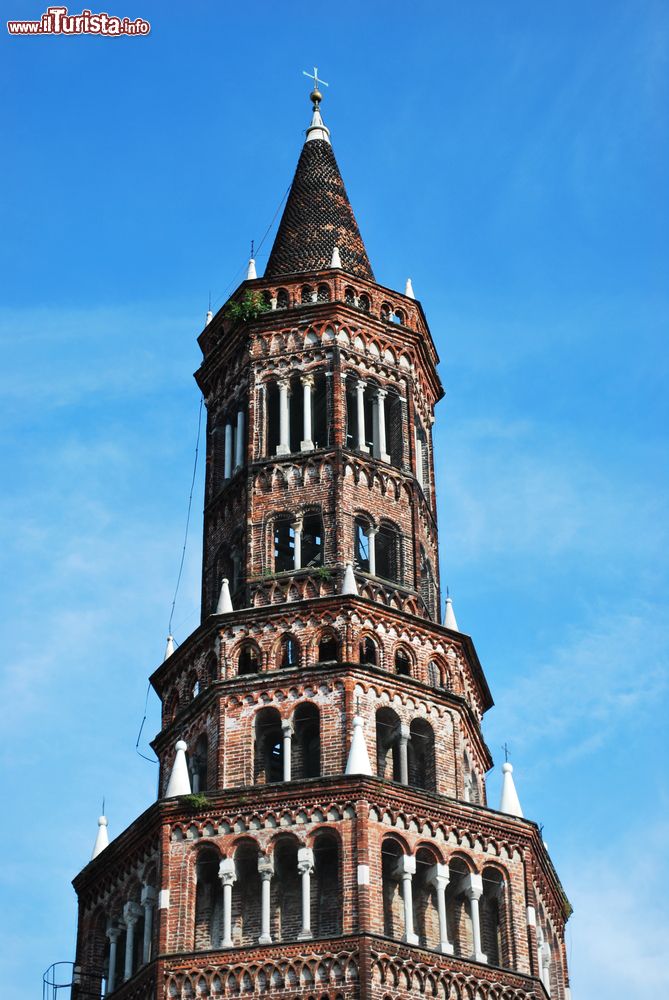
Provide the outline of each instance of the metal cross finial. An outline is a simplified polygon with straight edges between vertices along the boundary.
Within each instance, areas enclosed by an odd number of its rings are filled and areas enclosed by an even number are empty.
[[[314,89],[317,90],[319,89],[319,85],[330,86],[327,82],[323,80],[318,78],[318,72],[317,67],[314,67],[313,75],[303,70],[303,74],[309,78],[314,80]]]
[[[509,750],[508,745],[505,741],[505,743],[502,748],[504,750],[506,763],[509,759]]]

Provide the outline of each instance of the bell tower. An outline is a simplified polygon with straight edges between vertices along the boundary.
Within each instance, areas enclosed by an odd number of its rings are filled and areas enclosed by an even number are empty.
[[[259,279],[252,259],[246,279],[198,336],[204,360],[196,376],[208,410],[201,625],[175,650],[172,643],[151,681],[162,703],[162,727],[152,744],[160,762],[159,799],[110,844],[98,837],[93,859],[74,880],[79,902],[76,998],[111,995],[120,1000],[304,995],[319,1000],[425,998],[569,998],[563,928],[571,910],[535,823],[523,817],[508,762],[500,809],[488,806],[484,776],[493,764],[480,727],[492,698],[471,638],[459,631],[449,598],[442,623],[432,436],[435,405],[443,395],[431,331],[409,280],[403,294],[377,283],[351,207],[314,88],[312,117],[265,273]]]

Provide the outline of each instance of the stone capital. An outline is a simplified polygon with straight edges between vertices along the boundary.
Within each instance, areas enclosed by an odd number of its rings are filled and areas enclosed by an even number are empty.
[[[132,925],[143,916],[143,907],[138,903],[133,901],[129,901],[124,905],[123,912],[123,919],[126,925],[127,926]]]
[[[412,855],[402,854],[399,857],[394,868],[394,875],[399,878],[411,877],[416,871],[416,858]]]
[[[293,728],[291,720],[285,719],[281,721],[281,726],[283,737],[288,737],[292,736]]]
[[[107,928],[106,935],[111,942],[116,942],[120,936],[121,932],[121,928],[117,926],[112,926]]]
[[[218,875],[220,880],[223,885],[231,885],[236,881],[237,877],[234,860],[231,858],[225,858],[220,861],[219,866]]]
[[[258,871],[262,880],[267,881],[274,875],[274,864],[272,856],[260,855],[257,864]]]
[[[483,894],[482,875],[471,873],[462,877],[460,884],[460,890],[470,899],[479,900]]]
[[[143,885],[141,893],[141,904],[145,907],[152,907],[156,905],[158,897],[157,891],[152,885]]]
[[[302,385],[305,386],[313,387],[314,383],[314,374],[306,374],[301,376],[300,380]]]
[[[314,867],[314,851],[310,848],[299,848],[297,854],[297,863],[298,873],[301,875],[312,872]]]
[[[427,870],[425,878],[427,883],[433,885],[437,888],[446,888],[449,882],[450,874],[448,866],[440,863],[436,863]]]
[[[401,743],[408,743],[410,736],[410,726],[402,722],[399,727],[399,738]]]

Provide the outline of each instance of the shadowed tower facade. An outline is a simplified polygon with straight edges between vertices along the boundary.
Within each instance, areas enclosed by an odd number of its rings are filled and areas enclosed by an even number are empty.
[[[450,598],[441,621],[432,431],[435,405],[443,395],[433,339],[409,281],[403,294],[376,282],[320,111],[321,94],[314,90],[312,119],[263,278],[250,261],[248,277],[199,335],[203,359],[196,376],[207,406],[207,438],[201,624],[176,650],[170,641],[165,660],[150,678],[162,704],[162,727],[152,744],[160,761],[159,800],[109,844],[104,823],[91,861],[74,880],[79,902],[76,998],[111,995],[121,1000],[303,995],[317,1000],[393,1000],[409,996],[454,1000],[569,999],[563,932],[570,908],[535,823],[523,818],[508,763],[500,810],[487,805],[485,775],[493,764],[480,727],[492,698],[471,638],[459,631]]]

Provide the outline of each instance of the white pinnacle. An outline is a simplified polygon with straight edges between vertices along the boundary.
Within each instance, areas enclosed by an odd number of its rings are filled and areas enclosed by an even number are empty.
[[[341,592],[343,594],[358,594],[358,589],[351,561],[346,563],[345,571],[342,583]]]
[[[174,639],[171,634],[167,636],[166,647],[164,658],[164,662],[173,654],[175,646],[174,645]]]
[[[314,103],[314,107],[312,119],[310,126],[306,131],[306,142],[314,140],[323,140],[330,144],[330,134],[329,130],[324,124],[320,113],[319,106],[320,101]]]
[[[190,779],[186,757],[187,744],[182,740],[178,740],[175,746],[176,753],[168,783],[165,793],[165,797],[181,796],[191,794],[191,788]]]
[[[108,827],[108,823],[107,819],[104,815],[99,817],[98,822],[98,829],[96,838],[91,857],[91,860],[95,859],[109,844]]]
[[[444,623],[445,627],[449,628],[456,631],[459,631],[458,625],[456,619],[453,608],[452,599],[447,595],[445,607]]]
[[[405,291],[405,296],[415,300],[415,296],[412,284],[411,278],[409,277],[406,282]]]
[[[330,267],[333,268],[341,269],[342,265],[339,248],[336,245],[333,250]]]
[[[499,808],[501,812],[523,818],[523,813],[515,786],[513,775],[513,766],[507,761],[502,765],[503,779],[500,806]]]
[[[206,314],[205,326],[208,326],[211,321],[212,321],[213,315],[212,311],[208,310]]]
[[[215,614],[223,614],[230,613],[233,609],[229,587],[229,580],[223,577],[218,601]]]
[[[254,258],[250,258],[248,265],[246,280],[254,280],[257,278],[256,267]]]
[[[363,730],[364,724],[363,719],[359,716],[355,716],[353,720],[353,731],[350,749],[347,761],[345,774],[355,774],[372,775],[372,770]]]

